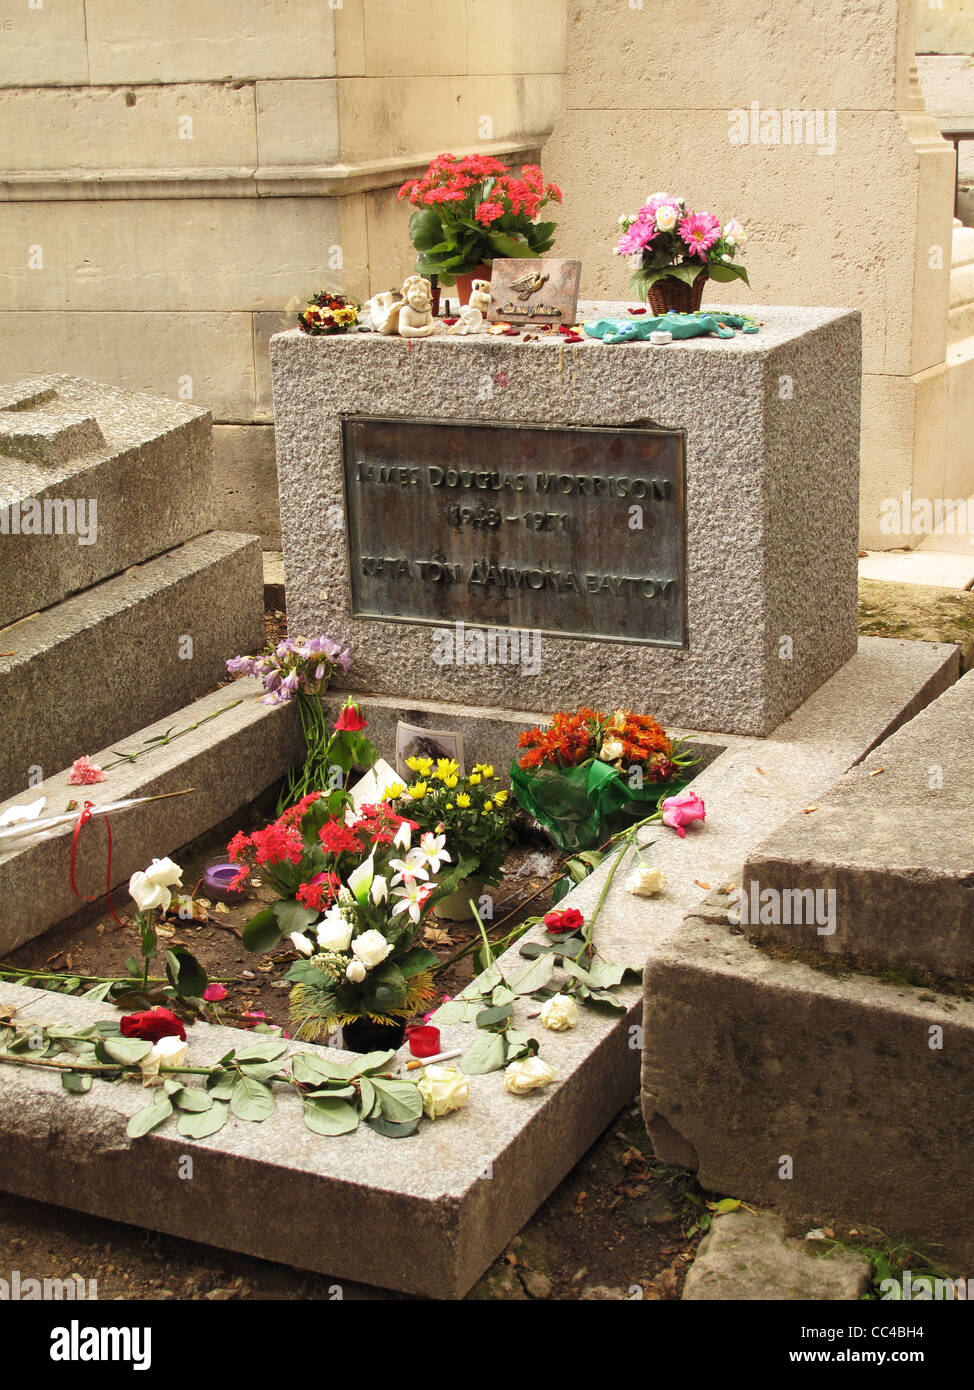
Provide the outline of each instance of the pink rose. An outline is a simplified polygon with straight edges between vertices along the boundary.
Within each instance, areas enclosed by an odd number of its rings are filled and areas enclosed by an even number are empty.
[[[207,986],[202,997],[207,1002],[218,1002],[227,998],[228,993],[224,986],[218,983],[214,983]]]
[[[705,804],[693,791],[687,789],[673,797],[663,799],[660,804],[662,811],[662,822],[674,829],[681,838],[685,838],[685,827],[695,821],[705,819]]]

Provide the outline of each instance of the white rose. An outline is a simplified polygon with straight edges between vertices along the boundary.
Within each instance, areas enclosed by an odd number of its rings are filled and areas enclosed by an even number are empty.
[[[181,884],[182,869],[168,857],[161,859],[154,859],[145,872],[147,878],[163,887],[170,887],[177,884]]]
[[[513,1094],[522,1095],[547,1085],[558,1078],[554,1068],[537,1056],[530,1056],[509,1064],[505,1070],[504,1089]]]
[[[675,208],[670,204],[665,204],[657,209],[656,214],[656,224],[660,231],[671,231],[675,227],[677,220],[677,213]]]
[[[365,980],[367,972],[366,967],[358,959],[353,959],[346,968],[346,979],[351,983],[361,983]]]
[[[378,905],[387,899],[388,895],[388,879],[382,875],[376,875],[373,880],[370,892],[370,896],[373,904]]]
[[[173,1034],[158,1040],[154,1045],[150,1053],[141,1061],[140,1066],[144,1086],[153,1086],[162,1085],[167,1078],[160,1075],[160,1067],[164,1065],[171,1068],[183,1065],[188,1054],[188,1043]]]
[[[171,893],[168,888],[153,881],[149,878],[146,872],[138,871],[132,875],[129,884],[129,892],[140,911],[145,912],[159,907],[166,911],[171,903]]]
[[[553,996],[542,1005],[540,1017],[543,1026],[554,1031],[564,1031],[574,1028],[578,1021],[578,1009],[574,1000],[571,996],[558,993]]]
[[[607,762],[614,762],[623,757],[624,751],[623,745],[621,741],[612,736],[608,736],[603,739],[602,746],[599,755],[600,760]]]
[[[418,1081],[418,1089],[423,1099],[423,1109],[428,1118],[433,1119],[459,1109],[467,1102],[470,1088],[468,1078],[458,1067],[433,1065],[425,1068],[422,1078]]]
[[[354,955],[368,969],[373,969],[385,959],[391,952],[393,947],[379,931],[371,928],[355,939],[351,944]]]
[[[319,947],[326,951],[345,952],[350,944],[353,927],[346,919],[340,910],[333,905],[319,921],[316,934]]]
[[[667,880],[662,870],[657,866],[639,862],[624,882],[627,891],[638,896],[652,896],[662,890],[666,885]]]
[[[299,953],[305,956],[311,956],[314,951],[314,944],[308,936],[298,931],[296,931],[290,934],[290,939]]]

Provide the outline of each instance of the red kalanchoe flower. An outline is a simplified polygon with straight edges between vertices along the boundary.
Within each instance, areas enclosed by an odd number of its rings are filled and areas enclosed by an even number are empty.
[[[335,817],[331,817],[319,831],[319,838],[326,853],[337,855],[347,852],[361,853],[364,847],[356,834]]]
[[[136,1038],[154,1043],[165,1037],[174,1036],[186,1040],[186,1033],[183,1024],[170,1010],[162,1006],[158,1006],[150,1010],[123,1016],[120,1022],[120,1031],[123,1037]]]
[[[567,909],[560,911],[552,911],[544,916],[544,925],[549,932],[554,934],[576,932],[584,926],[584,918],[582,913],[575,909]]]
[[[358,732],[368,726],[355,704],[349,703],[343,707],[339,717],[334,726],[335,730],[339,732]]]

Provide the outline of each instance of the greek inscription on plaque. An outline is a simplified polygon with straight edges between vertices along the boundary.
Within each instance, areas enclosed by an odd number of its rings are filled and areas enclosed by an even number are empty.
[[[354,416],[343,418],[343,469],[352,614],[356,617],[444,625],[453,623],[539,630],[546,634],[679,647],[686,646],[686,591],[684,440],[683,433],[644,428],[522,426]]]

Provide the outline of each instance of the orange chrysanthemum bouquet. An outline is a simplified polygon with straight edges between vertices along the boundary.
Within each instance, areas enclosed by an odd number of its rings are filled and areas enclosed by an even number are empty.
[[[695,760],[670,738],[654,717],[619,708],[608,714],[584,706],[574,713],[558,711],[549,726],[525,731],[518,739],[520,754],[511,769],[512,786],[519,804],[546,828],[556,844],[567,851],[597,847],[626,825],[650,815],[664,796],[671,796],[689,781],[686,770]]]

